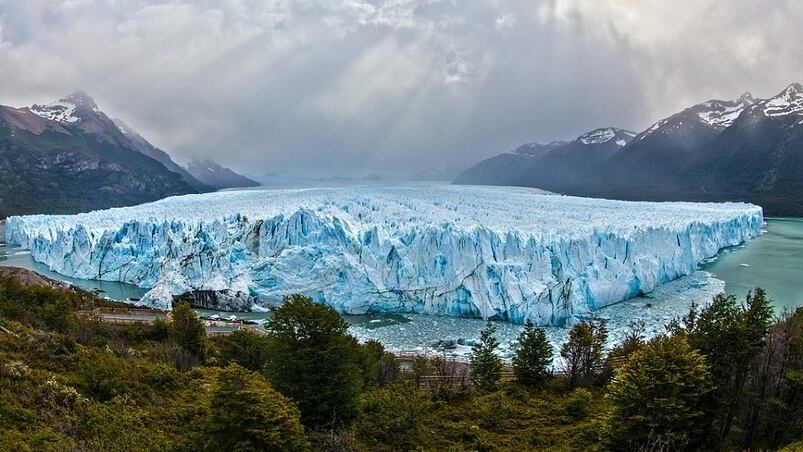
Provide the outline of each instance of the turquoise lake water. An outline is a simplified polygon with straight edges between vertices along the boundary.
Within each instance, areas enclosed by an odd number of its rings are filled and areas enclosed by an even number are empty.
[[[778,310],[785,308],[793,308],[803,305],[803,218],[773,218],[766,220],[766,233],[740,246],[722,251],[714,261],[702,266],[702,270],[709,272],[716,278],[725,281],[726,291],[739,297],[743,297],[756,286],[764,288]]]

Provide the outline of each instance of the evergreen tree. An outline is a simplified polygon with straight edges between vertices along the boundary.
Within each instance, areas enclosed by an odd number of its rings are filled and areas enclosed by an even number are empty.
[[[283,451],[301,451],[309,448],[300,419],[300,414],[295,405],[273,389],[260,375],[252,373],[236,364],[232,364],[220,371],[212,390],[207,433],[212,450],[229,451],[256,451],[260,450]]]
[[[569,377],[569,384],[573,388],[592,384],[601,370],[604,356],[603,352],[605,343],[607,339],[607,328],[604,322],[597,324],[583,321],[576,324],[569,332],[569,339],[561,347],[560,353],[565,363],[565,369]]]
[[[480,341],[473,346],[470,359],[471,373],[471,379],[473,384],[484,389],[494,389],[501,376],[502,360],[495,353],[498,348],[499,343],[494,335],[496,328],[489,321],[487,326],[481,333]]]
[[[347,333],[348,324],[330,307],[319,304],[304,296],[294,295],[286,298],[281,306],[274,311],[267,325],[268,336],[268,360],[265,366],[266,375],[278,390],[298,403],[304,424],[313,427],[328,425],[340,425],[354,418],[356,398],[363,384],[365,354],[355,339]]]
[[[182,301],[175,303],[172,309],[169,336],[172,341],[201,362],[205,362],[209,348],[209,343],[205,327],[203,323],[192,309],[189,303]]]
[[[606,422],[606,431],[609,444],[613,450],[693,450],[701,447],[705,430],[704,426],[706,397],[711,388],[710,375],[704,357],[690,346],[685,335],[663,336],[655,338],[635,352],[623,366],[609,387],[608,394],[612,407]]]
[[[519,344],[512,362],[513,369],[518,382],[526,386],[535,387],[541,386],[549,377],[551,373],[551,367],[553,356],[553,350],[551,345],[547,339],[543,329],[534,327],[533,323],[528,321],[520,335],[518,340]]]

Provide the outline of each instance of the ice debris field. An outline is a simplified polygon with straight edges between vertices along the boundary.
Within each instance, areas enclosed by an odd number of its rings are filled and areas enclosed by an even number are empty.
[[[419,186],[322,188],[234,191],[174,197],[143,205],[72,215],[39,215],[8,218],[5,239],[30,250],[33,258],[65,276],[126,282],[150,289],[140,303],[169,308],[174,296],[203,293],[211,297],[218,309],[244,310],[274,307],[287,294],[302,293],[347,314],[396,312],[482,318],[520,323],[530,320],[539,325],[562,325],[594,310],[655,290],[659,285],[694,272],[703,260],[759,234],[763,226],[762,208],[745,203],[659,203],[614,201],[553,195],[527,188],[423,185]]]

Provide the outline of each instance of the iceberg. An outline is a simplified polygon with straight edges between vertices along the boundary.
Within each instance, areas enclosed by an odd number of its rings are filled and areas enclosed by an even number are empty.
[[[716,255],[721,248],[737,245],[761,233],[764,222],[761,207],[743,203],[664,203],[616,201],[555,195],[527,188],[437,185],[384,186],[232,191],[173,197],[151,203],[73,215],[35,215],[8,218],[5,240],[29,250],[35,260],[68,277],[128,282],[150,290],[139,303],[167,309],[176,297],[214,298],[217,309],[273,308],[288,294],[302,293],[345,314],[404,313],[467,317],[560,326],[588,315],[591,311],[656,290],[659,285],[693,273],[701,262]]]

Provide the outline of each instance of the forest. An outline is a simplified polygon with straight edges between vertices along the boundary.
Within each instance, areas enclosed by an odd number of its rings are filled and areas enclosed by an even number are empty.
[[[300,295],[288,297],[273,313],[263,334],[242,331],[210,340],[200,319],[186,302],[176,302],[169,320],[146,325],[108,325],[82,313],[108,302],[82,291],[41,286],[24,286],[9,277],[0,279],[0,450],[36,451],[253,450],[387,451],[410,450],[487,451],[500,450],[726,450],[803,448],[803,310],[774,313],[765,292],[758,288],[744,300],[720,294],[709,306],[695,307],[666,326],[665,334],[646,339],[637,323],[623,341],[610,347],[605,323],[579,322],[573,326],[566,342],[554,351],[542,330],[530,324],[523,328],[512,363],[499,359],[493,323],[489,323],[467,364],[445,356],[421,356],[405,364],[377,342],[360,343],[348,334],[346,321],[329,308]]]

